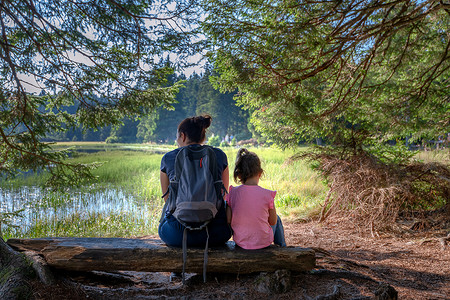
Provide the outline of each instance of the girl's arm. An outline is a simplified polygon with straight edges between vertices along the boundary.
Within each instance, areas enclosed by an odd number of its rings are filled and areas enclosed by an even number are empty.
[[[164,194],[167,192],[169,185],[169,178],[167,174],[161,171],[160,172],[160,182],[163,195]],[[166,201],[169,195],[168,194],[164,197],[164,201]]]
[[[230,206],[228,204],[226,209],[227,223],[230,224],[231,224],[232,216],[232,211]]]
[[[271,226],[275,225],[277,222],[277,215],[275,207],[273,209],[269,209],[269,216],[268,221]]]

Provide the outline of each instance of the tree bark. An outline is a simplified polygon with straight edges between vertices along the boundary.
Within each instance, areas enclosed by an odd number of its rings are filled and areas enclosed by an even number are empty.
[[[182,272],[182,249],[166,246],[162,241],[153,239],[98,238],[49,238],[47,239],[8,239],[8,244],[20,251],[30,250],[39,252],[43,255],[49,266],[60,269],[79,271],[120,271],[118,270],[153,272]],[[226,246],[210,248],[208,252],[208,272],[227,273],[236,273],[271,272],[282,269],[293,271],[305,271],[313,269],[315,265],[315,252],[311,249],[296,247],[285,247],[271,246],[267,248],[256,250],[244,250],[229,242]],[[186,272],[202,273],[204,249],[194,248],[188,248],[186,267]]]
[[[0,299],[4,300],[25,299],[31,294],[31,289],[28,283],[30,274],[33,272],[29,265],[26,263],[25,256],[12,250],[0,236]]]

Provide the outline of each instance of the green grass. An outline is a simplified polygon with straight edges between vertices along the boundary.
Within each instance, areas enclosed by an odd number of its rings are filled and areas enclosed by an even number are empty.
[[[175,148],[172,146],[138,145],[108,145],[100,143],[65,143],[56,145],[61,148],[73,147],[85,150],[102,150],[101,152],[91,153],[79,152],[67,161],[75,163],[85,163],[102,162],[101,166],[92,172],[97,178],[96,182],[82,188],[59,191],[45,190],[33,203],[25,202],[22,206],[30,207],[33,213],[29,217],[31,221],[28,227],[2,226],[2,235],[4,239],[15,237],[80,236],[129,237],[156,234],[163,203],[159,179],[160,161],[163,153]],[[297,152],[307,150],[307,147],[283,151],[276,148],[249,148],[261,157],[264,174],[260,181],[260,187],[278,191],[275,200],[278,213],[286,220],[304,219],[318,213],[328,190],[322,179],[305,161],[299,160],[287,163],[288,159]],[[21,197],[27,200],[28,194],[37,193],[32,189],[22,189],[27,186],[36,186],[44,182],[45,174],[41,172],[39,175],[23,176],[7,183],[1,182],[1,189],[18,188],[17,193],[24,193]],[[439,151],[419,152],[415,158],[425,162],[436,161],[449,163],[449,149]],[[85,208],[91,205],[104,205],[110,203],[120,207],[125,206],[133,201],[134,208],[128,211],[117,209],[92,212]],[[238,148],[223,148],[228,157],[230,173],[230,184],[238,185],[233,179],[234,163]],[[16,206],[16,210],[23,207]]]
[[[21,212],[22,218],[15,216],[10,217],[10,224],[20,224],[20,226],[3,226],[2,235],[5,240],[9,238],[29,238],[51,236],[92,236],[115,237],[147,235],[156,233],[158,223],[163,203],[161,199],[148,200],[113,186],[108,188],[96,187],[87,187],[65,191],[57,191],[45,190],[34,196],[31,194],[36,194],[36,190],[32,189],[26,190],[18,190],[23,199],[33,199],[33,201],[22,201],[22,206],[27,208],[27,212]]]
[[[438,162],[450,165],[450,148],[446,148],[446,149],[437,150],[425,151],[419,151],[414,158],[418,160],[426,163],[431,162]]]
[[[147,213],[141,210],[140,215],[135,213],[112,213],[107,215],[98,213],[84,214],[79,214],[75,213],[63,218],[56,218],[44,221],[36,219],[36,223],[26,232],[10,232],[10,237],[14,237],[21,236],[29,238],[50,237],[117,237],[131,237],[142,236],[155,233],[155,229],[157,225],[158,218],[147,218]],[[158,212],[149,212],[153,214]]]
[[[119,151],[100,152],[89,154],[84,154],[78,155],[69,161],[72,163],[80,163],[85,164],[98,162],[102,164],[100,167],[93,171],[93,175],[97,177],[99,183],[115,184],[121,186],[127,186],[132,185],[137,177],[147,176],[155,172],[159,172],[160,161],[162,156],[163,155],[159,154],[131,151]]]
[[[129,151],[117,149],[92,153],[79,153],[68,160],[74,163],[85,163],[102,162],[101,166],[92,172],[97,178],[96,182],[89,186],[60,192],[47,191],[45,196],[37,203],[32,204],[37,208],[46,209],[50,215],[34,215],[31,226],[25,230],[13,227],[3,228],[3,238],[20,237],[66,236],[110,236],[123,237],[156,234],[163,203],[161,197],[162,193],[159,180],[159,173],[160,161],[164,151]],[[308,167],[304,161],[296,161],[286,165],[285,161],[295,153],[293,150],[282,151],[275,148],[249,148],[260,156],[265,173],[260,182],[261,187],[277,191],[276,202],[277,211],[285,219],[305,218],[318,207],[323,200],[327,189],[315,172]],[[127,213],[114,211],[106,213],[77,211],[77,207],[84,207],[97,200],[98,194],[107,189],[120,189],[131,195],[133,199],[141,209]],[[228,157],[230,172],[230,184],[237,185],[232,178],[237,148],[223,148]],[[29,176],[15,180],[15,186],[33,185],[42,181],[44,174],[37,176]],[[82,144],[91,147],[104,147],[104,145]],[[58,145],[64,147],[73,146],[72,144]],[[165,147],[166,152],[174,147]],[[71,213],[63,213],[66,211],[76,211]],[[143,147],[141,144],[134,147]]]

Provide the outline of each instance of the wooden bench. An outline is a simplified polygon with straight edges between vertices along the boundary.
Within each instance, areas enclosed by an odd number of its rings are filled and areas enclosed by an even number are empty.
[[[168,247],[161,240],[153,239],[105,238],[38,238],[34,239],[10,239],[6,242],[14,249],[18,251],[34,251],[43,257],[48,265],[53,268],[76,271],[131,271],[154,272],[180,272],[182,268],[182,252],[181,248]],[[271,272],[283,269],[294,271],[307,271],[315,268],[315,253],[312,249],[297,247],[285,247],[271,246],[267,248],[256,250],[245,250],[235,246],[234,242],[228,242],[224,247],[211,247],[208,252],[208,272],[227,273],[236,273],[243,274],[257,272]],[[202,273],[204,249],[188,248],[188,253],[185,271],[193,273]]]

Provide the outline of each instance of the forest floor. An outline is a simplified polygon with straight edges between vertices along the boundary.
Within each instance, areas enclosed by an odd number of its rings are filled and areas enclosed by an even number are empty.
[[[133,272],[74,274],[60,274],[57,285],[44,287],[40,284],[34,283],[34,297],[40,299],[221,299],[373,299],[383,282],[398,291],[398,299],[450,299],[450,244],[446,238],[450,233],[450,225],[448,221],[437,226],[430,226],[434,222],[419,223],[418,230],[407,229],[414,224],[413,220],[404,220],[400,226],[404,229],[396,233],[382,234],[376,237],[366,236],[346,222],[335,219],[320,224],[316,222],[285,222],[285,232],[287,245],[316,248],[316,268],[311,272],[291,273],[291,288],[283,293],[270,294],[261,290],[255,282],[258,275],[230,275],[208,274],[208,283],[203,283],[201,275],[189,274],[187,283],[183,286],[179,277],[171,280],[170,273],[151,273]]]

